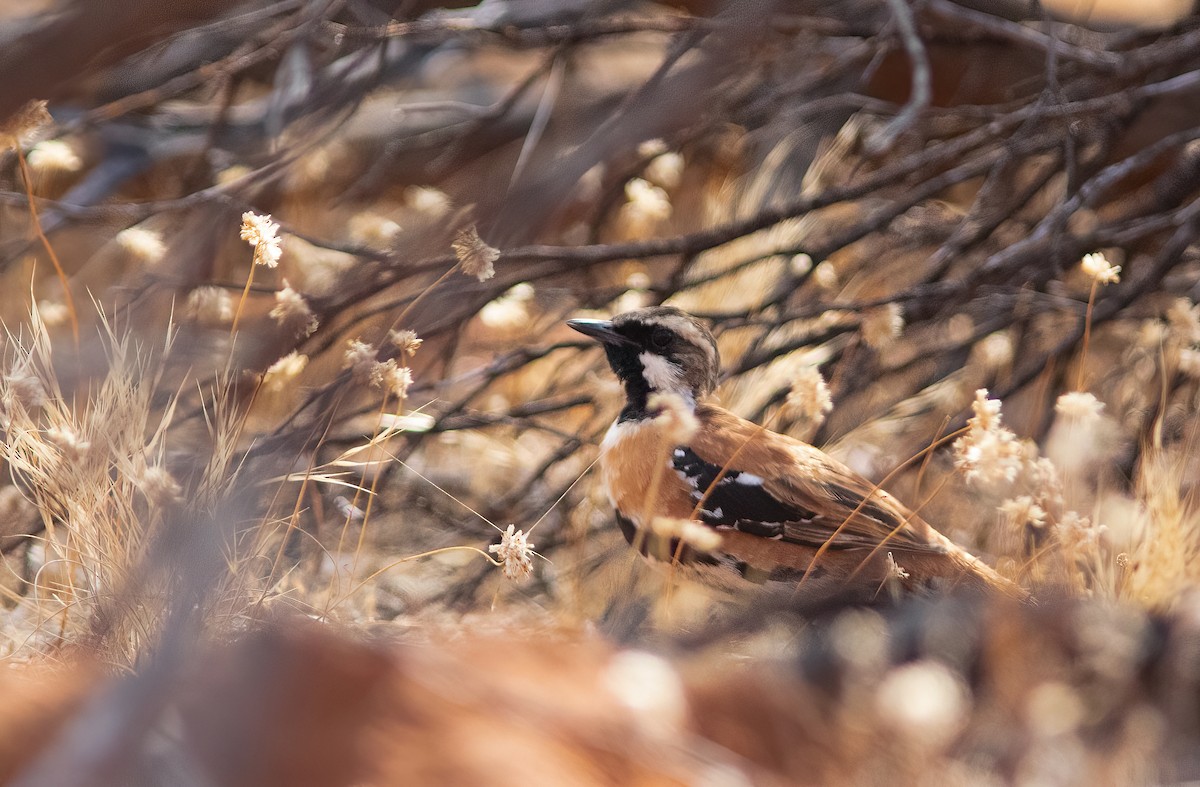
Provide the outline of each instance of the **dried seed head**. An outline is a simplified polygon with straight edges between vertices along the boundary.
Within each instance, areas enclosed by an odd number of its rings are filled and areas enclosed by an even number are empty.
[[[312,334],[318,328],[318,321],[302,295],[291,288],[288,281],[283,279],[283,288],[275,293],[276,304],[269,313],[269,316],[282,326],[306,337]]]
[[[401,353],[412,357],[424,342],[419,338],[416,332],[411,330],[393,330],[389,332],[389,340]]]
[[[410,368],[401,366],[396,368],[389,376],[388,383],[390,389],[394,396],[400,399],[406,398],[413,381],[413,376]]]
[[[620,313],[640,309],[651,305],[652,298],[649,289],[652,284],[650,277],[643,271],[636,271],[631,273],[626,277],[625,284],[627,288],[613,303],[609,310],[613,313]],[[532,297],[532,285],[527,285],[530,289]]]
[[[1001,424],[1001,403],[997,400],[987,399],[987,389],[978,389],[973,406],[974,416],[968,420],[968,431],[954,442],[955,463],[957,468],[963,471],[968,482],[977,482],[989,484],[1004,481],[1010,483],[1016,479],[1025,462],[1024,450],[1014,434]]]
[[[370,344],[355,339],[349,341],[344,357],[343,368],[349,368],[353,376],[360,381],[370,381],[377,365],[375,348]]]
[[[1081,545],[1096,545],[1109,529],[1103,525],[1093,524],[1090,518],[1083,516],[1072,510],[1064,512],[1055,525],[1054,530],[1059,539],[1070,544]]]
[[[4,395],[4,399],[19,405],[27,411],[42,407],[49,400],[46,391],[40,379],[26,367],[16,368],[3,378],[3,383],[0,387]]]
[[[650,524],[650,530],[657,536],[667,539],[677,539],[688,546],[700,552],[710,553],[719,548],[723,541],[722,536],[714,529],[694,520],[671,517],[654,517]]]
[[[904,321],[900,306],[895,303],[889,303],[882,306],[868,310],[862,319],[860,328],[864,342],[870,347],[877,350],[883,349],[902,333],[904,326]]]
[[[676,152],[665,152],[655,157],[647,166],[645,170],[645,176],[651,182],[656,184],[664,189],[673,189],[680,184],[685,163],[683,156]]]
[[[76,461],[82,458],[91,448],[90,442],[85,440],[74,430],[66,426],[48,428],[45,432],[46,440],[59,449],[65,458]]]
[[[1184,348],[1179,350],[1178,354],[1177,363],[1179,371],[1191,379],[1200,379],[1200,352],[1193,348]]]
[[[1136,341],[1138,347],[1147,350],[1158,351],[1168,335],[1168,326],[1161,321],[1156,319],[1148,319],[1142,321],[1138,330]],[[1196,325],[1200,329],[1200,322]],[[1180,299],[1188,303],[1186,299]]]
[[[306,367],[308,362],[308,356],[293,351],[280,358],[269,367],[264,374],[262,386],[264,390],[272,392],[282,391],[292,383]]]
[[[407,397],[408,391],[413,381],[411,370],[406,367],[399,366],[394,358],[386,361],[375,363],[370,374],[370,382],[373,387],[382,388],[398,398],[403,399]]]
[[[627,202],[625,208],[633,218],[643,221],[661,221],[670,217],[672,210],[669,198],[664,190],[640,178],[633,178],[626,183],[625,194]]]
[[[148,466],[140,479],[139,487],[145,497],[152,503],[160,507],[165,507],[179,501],[182,495],[182,490],[180,486],[170,473],[165,468],[158,466]]]
[[[401,226],[387,217],[374,213],[364,212],[353,215],[348,224],[348,233],[350,238],[356,242],[367,244],[379,248],[385,248],[391,245],[401,231]]]
[[[993,431],[1002,428],[1002,404],[999,400],[989,399],[987,389],[978,389],[975,393],[975,399],[972,405],[974,415],[968,422],[968,426],[985,431]]]
[[[370,386],[377,388],[384,388],[390,371],[396,368],[396,361],[393,359],[388,359],[384,361],[377,361],[372,364],[369,376]]]
[[[70,310],[62,302],[44,299],[38,301],[36,308],[40,319],[46,326],[55,326],[64,325],[70,320]]]
[[[700,427],[692,408],[678,394],[667,392],[656,392],[647,398],[647,409],[653,416],[656,423],[660,425],[665,439],[673,445],[682,445],[687,443]]]
[[[119,232],[115,238],[118,245],[138,262],[152,267],[158,264],[165,256],[167,248],[160,234],[156,232],[136,227],[131,227]]]
[[[518,331],[528,326],[533,318],[529,308],[535,297],[535,291],[532,285],[526,282],[522,282],[515,285],[498,298],[486,304],[479,312],[479,320],[490,328],[500,331]]]
[[[975,344],[972,353],[972,358],[976,359],[984,368],[991,371],[1008,367],[1012,364],[1014,357],[1014,348],[1012,339],[1007,332],[1002,331],[990,334]]]
[[[801,370],[791,385],[784,404],[784,411],[795,418],[819,425],[824,421],[826,414],[832,410],[833,404],[828,386],[820,372],[816,366],[808,366]]]
[[[1012,524],[1018,527],[1029,525],[1038,528],[1045,526],[1046,512],[1031,496],[1024,495],[1004,501],[998,509],[1008,520]]]
[[[1104,403],[1100,402],[1095,396],[1087,392],[1071,392],[1059,395],[1055,407],[1056,412],[1065,418],[1085,423],[1089,423],[1098,419],[1104,407]]]
[[[520,294],[524,290],[517,290],[523,286],[518,284],[500,297],[487,303],[479,312],[479,318],[482,323],[492,329],[499,331],[518,331],[528,326],[531,321],[531,315],[529,309],[530,298],[524,297]]]
[[[527,541],[527,535],[521,530],[516,530],[514,524],[509,524],[501,539],[500,543],[489,546],[489,552],[495,554],[501,563],[504,575],[509,579],[515,582],[520,582],[528,578],[533,573],[532,556],[535,545]]]
[[[1016,479],[1022,467],[1022,452],[1012,433],[1007,430],[972,432],[956,441],[956,466],[963,471],[967,481],[989,484],[1003,481],[1010,483]]]
[[[882,721],[911,743],[935,749],[948,745],[961,729],[969,711],[969,694],[959,678],[946,667],[931,660],[910,663],[892,670],[880,685],[876,697],[876,711]]]
[[[1167,324],[1171,337],[1184,344],[1200,344],[1200,306],[1195,305],[1188,298],[1177,298],[1166,311]]]
[[[1085,255],[1081,262],[1081,267],[1084,273],[1090,277],[1098,284],[1118,283],[1121,266],[1113,266],[1101,251]]]
[[[1035,496],[1042,506],[1061,506],[1063,501],[1062,486],[1060,479],[1058,468],[1050,458],[1037,456],[1037,448],[1035,444],[1029,443],[1028,447],[1032,454],[1026,458],[1025,472]]]
[[[887,554],[887,572],[890,579],[898,580],[902,581],[908,579],[910,575],[906,570],[895,561],[893,554],[890,550]]]
[[[637,148],[637,154],[641,157],[647,158],[652,157],[659,156],[667,152],[669,149],[665,141],[660,138],[653,138],[640,142]]]
[[[451,206],[451,201],[445,193],[433,187],[421,186],[411,186],[405,190],[405,198],[408,205],[411,209],[430,218],[437,218],[448,212]]]
[[[217,325],[229,323],[233,317],[233,305],[231,296],[225,289],[214,286],[203,286],[197,288],[190,293],[186,302],[186,312],[199,322],[204,324]]]
[[[470,227],[459,231],[452,245],[462,271],[467,275],[474,276],[481,282],[488,280],[495,275],[493,264],[500,256],[500,251],[487,245],[480,236],[475,226]]]
[[[246,211],[242,216],[242,224],[239,236],[254,248],[254,263],[273,268],[278,265],[281,255],[280,239],[277,234],[280,226],[276,223],[272,222],[270,214],[261,215]]]
[[[82,161],[70,144],[61,140],[45,140],[35,145],[28,153],[27,160],[29,167],[36,173],[76,172],[82,168]]]

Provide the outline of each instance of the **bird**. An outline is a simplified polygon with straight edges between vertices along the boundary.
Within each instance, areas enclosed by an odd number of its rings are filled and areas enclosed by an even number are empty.
[[[565,324],[599,343],[624,391],[624,406],[602,440],[598,461],[601,478],[625,539],[645,557],[726,591],[766,585],[878,594],[886,585],[890,595],[965,588],[1026,600],[1028,592],[943,535],[896,498],[817,447],[753,423],[709,401],[720,379],[720,355],[714,335],[702,321],[673,306],[654,306],[621,313],[610,319],[569,319]]]

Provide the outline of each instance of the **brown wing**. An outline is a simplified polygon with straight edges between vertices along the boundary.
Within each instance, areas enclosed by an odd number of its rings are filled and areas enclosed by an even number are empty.
[[[698,517],[710,524],[731,527],[755,535],[808,546],[819,546],[829,541],[832,548],[873,548],[886,541],[888,550],[943,553],[949,548],[945,539],[888,493],[875,489],[866,479],[812,446],[769,431],[721,409],[703,405],[696,411],[702,426],[689,446],[676,449],[673,459],[674,468],[692,488],[693,497],[704,502]]]

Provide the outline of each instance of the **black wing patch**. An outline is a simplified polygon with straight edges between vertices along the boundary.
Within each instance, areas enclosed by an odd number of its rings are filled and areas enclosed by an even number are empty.
[[[808,522],[816,516],[813,512],[781,502],[766,491],[763,485],[764,479],[732,468],[721,474],[721,467],[705,461],[689,448],[680,447],[673,450],[672,467],[691,487],[692,499],[698,503],[703,500],[704,506],[698,513],[699,519],[707,524],[732,527],[753,535],[769,538],[784,538],[785,523]]]

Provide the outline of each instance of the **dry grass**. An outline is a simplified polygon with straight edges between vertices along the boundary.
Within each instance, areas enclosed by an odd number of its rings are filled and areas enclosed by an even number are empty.
[[[162,12],[111,44],[77,3],[50,21],[92,62],[93,78],[77,85],[51,68],[0,87],[0,115],[47,96],[52,120],[30,110],[0,129],[0,319],[5,327],[0,374],[0,685],[0,775],[17,783],[390,783],[595,784],[1160,783],[1197,777],[1195,636],[1200,536],[1196,451],[1200,397],[1200,224],[1195,216],[1200,127],[1174,109],[1194,96],[1196,23],[1125,30],[942,1],[824,6],[659,4],[537,19],[410,7],[397,20],[360,8],[233,4]],[[716,396],[737,413],[823,446],[1035,594],[1038,607],[962,599],[879,599],[868,609],[836,594],[730,597],[645,568],[621,539],[590,471],[620,395],[598,354],[562,326],[563,319],[668,301],[712,321],[727,371]],[[37,50],[37,30],[14,27],[14,37]],[[663,532],[704,539],[673,520]]]

